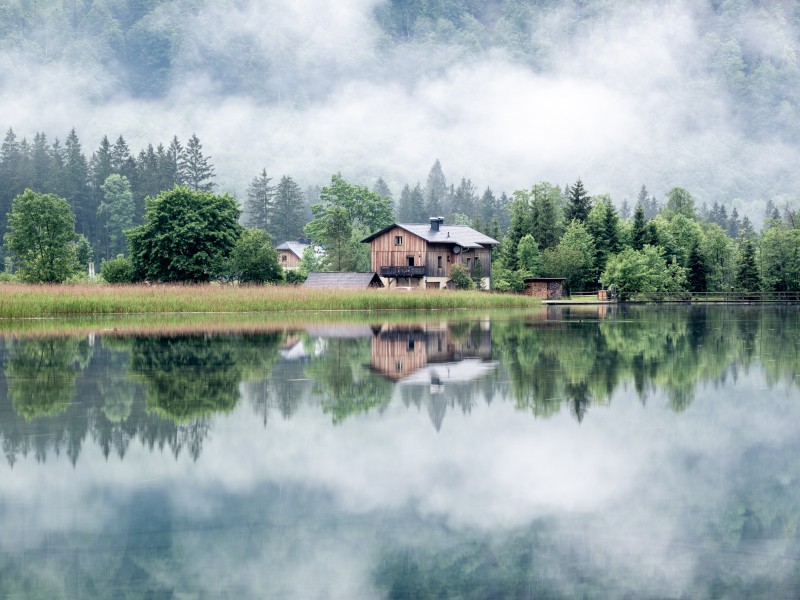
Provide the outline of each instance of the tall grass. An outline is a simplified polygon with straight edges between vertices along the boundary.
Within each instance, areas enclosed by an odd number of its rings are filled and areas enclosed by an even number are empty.
[[[389,310],[415,311],[436,310],[520,308],[536,306],[541,302],[528,296],[475,292],[457,292],[448,290],[392,291],[381,289],[357,290],[314,289],[286,286],[165,285],[136,285],[114,286],[84,284],[64,285],[44,285],[0,284],[0,318],[10,319],[92,315],[170,313],[225,313],[262,312],[283,313],[297,311],[366,311]]]

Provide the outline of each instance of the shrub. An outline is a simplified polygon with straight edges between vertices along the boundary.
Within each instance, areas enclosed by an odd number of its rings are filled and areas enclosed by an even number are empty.
[[[475,285],[469,273],[464,265],[460,263],[455,263],[451,270],[451,279],[456,289],[463,290],[473,289]]]
[[[108,283],[112,284],[131,283],[134,277],[134,269],[131,260],[120,254],[116,258],[102,262],[100,272],[103,279]]]
[[[298,270],[292,269],[294,270],[285,270],[285,280],[287,284],[291,284],[298,285],[303,284],[307,278],[307,275]]]

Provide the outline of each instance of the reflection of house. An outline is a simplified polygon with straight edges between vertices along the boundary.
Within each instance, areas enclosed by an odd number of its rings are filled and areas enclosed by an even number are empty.
[[[482,287],[488,289],[491,284],[491,260],[492,248],[500,242],[467,226],[444,225],[442,217],[430,218],[430,224],[394,224],[373,234],[361,241],[371,244],[371,264],[374,271],[379,273],[387,287],[401,286],[435,288],[448,287],[453,265],[461,263],[472,276],[478,264],[483,274]]]
[[[448,381],[466,381],[478,378],[494,369],[495,364],[491,362],[491,332],[476,323],[463,331],[450,327],[437,328],[433,326],[399,327],[382,330],[372,339],[371,356],[371,367],[387,378],[400,383],[426,383],[437,387]]]
[[[303,287],[330,288],[345,288],[356,289],[379,288],[385,287],[383,283],[376,273],[372,272],[365,273],[349,272],[313,272],[308,275]]]
[[[293,241],[287,241],[277,247],[279,258],[279,262],[284,269],[295,269],[299,267],[305,249],[309,247],[309,244]]]

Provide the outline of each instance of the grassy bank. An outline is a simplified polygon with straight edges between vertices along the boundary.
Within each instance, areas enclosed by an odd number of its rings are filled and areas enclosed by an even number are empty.
[[[105,286],[99,285],[43,285],[1,284],[0,289],[0,318],[9,319],[94,315],[161,313],[232,313],[255,312],[282,313],[296,311],[365,311],[388,310],[418,311],[433,310],[524,308],[540,305],[539,301],[523,295],[497,294],[428,290],[419,292],[376,290],[357,291],[308,289],[288,286],[154,285]]]

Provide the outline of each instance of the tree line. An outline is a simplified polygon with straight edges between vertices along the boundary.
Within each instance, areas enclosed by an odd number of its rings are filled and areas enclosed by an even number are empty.
[[[488,187],[482,192],[465,176],[457,184],[448,181],[438,159],[431,168],[424,184],[404,185],[397,200],[384,179],[379,177],[371,188],[345,181],[341,174],[332,175],[329,185],[309,187],[306,192],[287,174],[276,181],[263,169],[250,182],[242,205],[228,194],[215,194],[214,167],[195,134],[183,145],[175,135],[168,146],[149,144],[135,156],[122,136],[112,145],[106,135],[88,160],[73,128],[62,147],[58,139],[51,144],[44,133],[36,133],[32,145],[9,129],[0,150],[0,229],[5,230],[6,278],[12,271],[26,281],[63,281],[84,273],[91,259],[107,262],[109,280],[204,281],[233,278],[243,281],[280,281],[285,277],[273,263],[273,244],[298,239],[314,245],[303,258],[300,274],[316,270],[370,271],[369,248],[360,240],[393,222],[426,222],[430,216],[444,216],[449,223],[468,225],[502,242],[493,258],[494,287],[502,291],[520,291],[527,276],[565,277],[573,292],[613,286],[624,295],[650,291],[720,292],[732,289],[790,291],[800,289],[797,210],[768,203],[762,232],[756,232],[749,217],[718,202],[698,207],[688,190],[673,187],[661,204],[643,184],[632,211],[626,198],[618,209],[608,195],[590,195],[580,178],[567,187],[541,182],[507,196]],[[35,224],[50,214],[59,225],[49,230],[52,239],[45,246],[33,244]],[[51,196],[44,204],[35,199]]]

